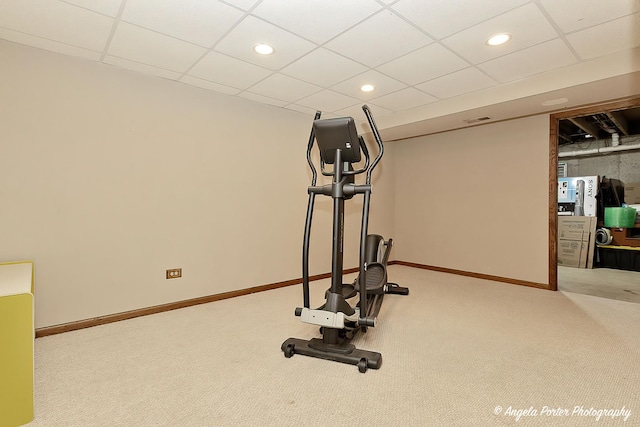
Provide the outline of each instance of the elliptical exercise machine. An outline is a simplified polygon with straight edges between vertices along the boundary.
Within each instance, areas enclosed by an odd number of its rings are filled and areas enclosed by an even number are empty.
[[[312,184],[308,189],[309,197],[303,244],[303,307],[296,308],[295,313],[304,322],[320,326],[322,337],[309,340],[289,338],[280,346],[287,359],[297,354],[356,365],[363,374],[368,368],[379,369],[383,359],[380,353],[356,348],[350,341],[360,331],[366,332],[367,328],[375,326],[384,296],[386,293],[408,295],[409,289],[387,282],[387,263],[393,242],[375,234],[368,235],[368,223],[372,173],[384,154],[383,144],[369,108],[364,104],[363,109],[378,147],[378,155],[371,164],[369,153],[363,138],[357,134],[356,126],[353,117],[320,119],[321,112],[316,113],[307,149],[307,161],[312,172]],[[324,304],[316,309],[310,309],[309,282],[309,242],[315,195],[331,196],[333,200],[333,231],[331,287],[326,291]],[[345,201],[358,194],[364,194],[360,242],[359,274],[353,284],[343,284],[343,261],[344,207]],[[318,144],[322,175],[333,177],[331,184],[316,187],[317,171],[310,156],[315,140]],[[355,184],[355,175],[366,173],[366,183],[362,185]],[[359,169],[354,169],[354,164],[361,162],[361,153],[365,154],[365,165]],[[358,303],[354,306],[346,301],[359,295]],[[327,170],[327,165],[333,165],[333,169]]]

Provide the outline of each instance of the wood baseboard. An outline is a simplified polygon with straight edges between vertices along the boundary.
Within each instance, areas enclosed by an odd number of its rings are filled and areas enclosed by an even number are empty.
[[[36,338],[48,336],[106,324],[134,318],[217,301],[285,287],[303,283],[301,278],[217,294],[150,307],[88,319],[36,329],[35,334]],[[458,270],[402,261],[390,261],[388,265],[399,265],[442,272],[495,281],[544,289],[549,289],[549,286],[544,284],[520,280]],[[311,282],[332,277],[330,272],[309,277]],[[344,274],[359,272],[358,268],[344,269]]]
[[[523,280],[490,275],[447,268],[409,262],[401,261],[390,261],[388,265],[399,265],[435,271],[464,276],[500,282],[543,289],[550,290],[549,285]]]
[[[36,329],[35,334],[36,338],[48,336],[87,328],[139,317],[212,302],[247,295],[254,293],[290,286],[302,283],[302,279],[300,278],[269,284],[217,294],[155,306],[87,319],[68,323],[46,327]],[[330,272],[329,273],[311,276],[309,281],[315,281],[332,277]],[[357,268],[344,270],[345,274],[357,272]]]

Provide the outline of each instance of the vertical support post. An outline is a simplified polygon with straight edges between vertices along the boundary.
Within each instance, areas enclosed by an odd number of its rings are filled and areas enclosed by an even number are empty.
[[[344,199],[342,189],[342,168],[341,149],[336,150],[334,169],[334,176],[332,196],[333,200],[333,231],[332,254],[332,269],[331,292],[341,294],[342,286],[343,260],[344,222]]]
[[[364,193],[363,210],[361,227],[360,248],[359,277],[360,309],[360,317],[363,318],[367,316],[366,311],[367,304],[366,285],[366,267],[365,263],[366,251],[366,240],[368,233],[368,223],[370,199],[371,190],[368,190]]]
[[[315,197],[315,193],[310,193],[309,196],[303,243],[302,271],[303,287],[303,299],[304,307],[310,308],[309,272],[309,257],[310,235],[314,203]]]

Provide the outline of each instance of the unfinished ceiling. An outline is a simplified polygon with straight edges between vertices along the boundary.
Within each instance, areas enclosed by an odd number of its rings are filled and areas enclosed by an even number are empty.
[[[640,108],[631,108],[613,111],[604,111],[600,113],[567,119],[559,121],[558,141],[560,145],[578,143],[590,140],[598,140],[611,139],[615,134],[619,137],[634,136],[640,134]]]
[[[304,0],[1,0],[0,5],[0,38],[5,40],[180,82],[220,93],[312,115],[318,109],[329,115],[362,117],[361,104],[368,103],[387,138],[396,139],[478,123],[473,120],[487,116],[490,121],[553,110],[640,93],[636,78],[621,85],[619,81],[640,71],[640,0],[491,0]],[[485,41],[495,33],[511,34],[511,40],[502,46],[489,46]],[[272,55],[257,55],[252,48],[258,43],[268,43],[276,49]],[[596,83],[600,86],[584,93],[580,87]],[[371,93],[359,90],[364,83],[375,86]],[[456,116],[455,125],[442,118]]]

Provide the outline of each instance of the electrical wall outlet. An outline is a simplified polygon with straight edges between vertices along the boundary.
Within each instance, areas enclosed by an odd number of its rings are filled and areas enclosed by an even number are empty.
[[[182,269],[180,268],[176,268],[174,269],[170,269],[166,270],[166,279],[171,279],[178,278],[182,277]]]

